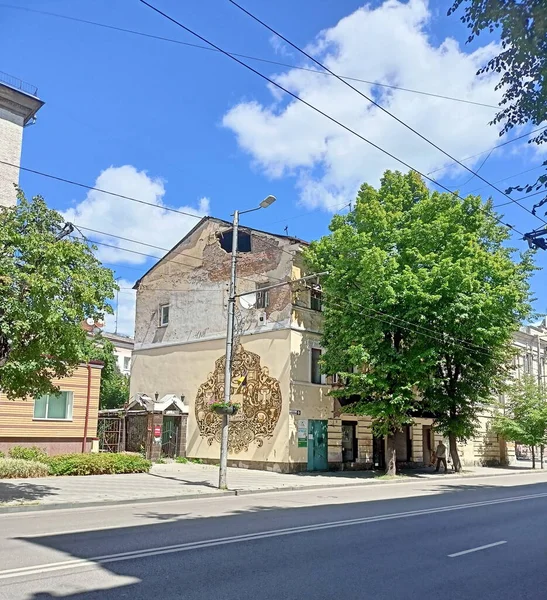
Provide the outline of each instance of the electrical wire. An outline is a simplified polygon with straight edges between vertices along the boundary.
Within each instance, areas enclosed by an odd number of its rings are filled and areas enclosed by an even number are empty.
[[[460,159],[461,162],[466,161],[475,158],[492,151],[503,147],[507,145],[520,140],[527,137],[544,130],[547,129],[547,126],[542,126],[527,133],[519,135],[504,142],[496,145],[490,148],[470,156]],[[436,172],[444,170],[450,167],[454,163],[448,163],[450,164],[440,167],[428,172],[428,176]]]
[[[46,16],[58,18],[120,32],[175,44],[213,52],[219,52],[210,47],[147,33],[102,23],[61,14],[2,3],[0,3],[0,7],[29,12]],[[499,110],[499,106],[444,95],[426,91],[407,88],[399,86],[361,79],[360,78],[344,76],[343,79],[354,81],[380,87],[443,99],[467,104]],[[329,73],[324,72],[313,69],[245,54],[230,53],[238,57],[292,69],[304,71],[316,74],[329,76]]]
[[[521,204],[485,178],[446,151],[437,144],[411,126],[389,110],[377,102],[372,98],[335,73],[321,62],[294,43],[243,7],[234,0],[227,0],[240,10],[291,46],[293,48],[305,56],[348,87],[413,133],[473,175],[488,185],[528,213],[547,225],[547,221],[543,219],[525,206]],[[140,1],[150,6],[145,0]]]
[[[273,80],[215,44],[159,9],[145,0],[138,0],[143,4],[202,41],[210,45],[228,57],[295,99],[304,104],[319,114],[338,125],[342,128],[401,164],[420,175],[425,179],[461,200],[461,196],[451,190],[442,184],[416,169],[404,161],[363,136],[344,124]],[[494,220],[523,236],[525,235],[513,226],[492,215]]]
[[[0,160],[0,164],[2,164],[13,167],[20,170],[51,179],[86,189],[103,193],[120,198],[125,199],[145,205],[183,215],[192,217],[199,220],[203,218],[206,215],[198,215],[172,208],[163,205],[159,205],[141,200],[133,197],[117,193],[92,186],[43,172],[18,165],[6,161]]]

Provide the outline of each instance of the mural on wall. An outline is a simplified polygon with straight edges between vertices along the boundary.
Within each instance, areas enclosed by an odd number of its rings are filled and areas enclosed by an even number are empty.
[[[240,408],[237,414],[230,418],[229,441],[228,445],[231,452],[238,453],[248,450],[251,443],[255,443],[260,448],[266,439],[272,436],[280,416],[282,404],[281,391],[279,381],[269,375],[268,367],[261,366],[260,355],[244,350],[239,344],[232,360],[232,402],[239,404]],[[224,382],[225,356],[215,361],[215,371],[209,374],[207,381],[199,387],[195,404],[195,414],[201,436],[206,438],[210,446],[215,441],[220,443],[222,417],[211,411],[210,404],[223,398]],[[238,378],[244,378],[243,386],[239,383]]]

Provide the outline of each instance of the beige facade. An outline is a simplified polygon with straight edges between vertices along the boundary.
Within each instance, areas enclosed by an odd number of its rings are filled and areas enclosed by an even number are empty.
[[[23,129],[33,118],[43,104],[35,95],[35,91],[16,78],[0,73],[0,161],[4,161],[0,165],[0,206],[8,207],[16,205],[16,191],[15,186],[19,181],[19,169],[22,147]]]

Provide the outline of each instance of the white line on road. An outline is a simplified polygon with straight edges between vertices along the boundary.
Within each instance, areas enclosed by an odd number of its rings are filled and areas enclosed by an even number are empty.
[[[452,558],[457,557],[471,553],[498,546],[502,545],[507,543],[507,541],[500,541],[498,542],[497,542],[486,545],[481,546],[463,551],[456,553],[448,555],[448,557]]]
[[[97,556],[84,559],[77,559],[11,569],[0,571],[0,580],[91,566],[180,552],[270,538],[348,526],[357,525],[453,511],[541,498],[547,498],[547,492],[485,501],[396,513],[339,521],[322,523],[234,536],[186,543],[162,547],[150,548],[107,555]]]

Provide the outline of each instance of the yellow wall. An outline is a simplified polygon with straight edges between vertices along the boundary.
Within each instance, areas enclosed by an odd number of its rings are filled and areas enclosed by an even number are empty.
[[[169,346],[153,349],[136,350],[133,354],[133,375],[131,381],[131,395],[145,393],[152,397],[156,391],[160,397],[166,394],[184,395],[184,401],[189,407],[187,440],[187,456],[218,461],[220,448],[217,440],[209,440],[201,434],[196,416],[196,399],[200,386],[207,382],[209,375],[215,372],[215,362],[225,354],[225,340],[214,340]],[[285,329],[254,335],[240,337],[243,349],[247,352],[259,355],[261,368],[267,367],[269,377],[276,379],[279,383],[282,401],[279,417],[271,436],[253,439],[247,444],[249,448],[229,453],[229,460],[238,462],[243,466],[249,463],[269,461],[275,469],[275,463],[287,463],[289,459],[289,450],[287,442],[289,417],[290,379],[290,331]],[[223,383],[223,372],[219,374]],[[238,397],[234,397],[234,402],[238,401]]]
[[[9,401],[4,394],[0,392],[0,439],[17,438],[21,439],[46,438],[83,438],[87,398],[88,374],[87,366],[80,366],[75,371],[72,376],[58,380],[54,380],[54,384],[59,386],[62,391],[73,391],[73,417],[71,421],[59,420],[33,420],[34,407],[33,399]],[[99,366],[91,365],[91,390],[87,438],[96,437],[100,386],[101,370]]]

